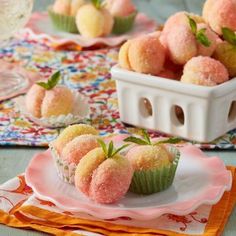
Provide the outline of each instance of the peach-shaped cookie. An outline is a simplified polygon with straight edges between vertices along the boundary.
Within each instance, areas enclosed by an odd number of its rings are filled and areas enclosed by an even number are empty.
[[[98,147],[99,147],[99,145],[97,141],[98,137],[98,136],[90,134],[83,134],[85,135],[81,135],[75,138],[68,143],[66,145],[62,150],[61,154],[61,158],[69,163],[71,163],[78,164],[79,162],[82,158],[85,155],[90,151]]]
[[[56,0],[53,6],[53,11],[56,13],[66,15],[70,15],[71,4],[71,0]]]
[[[170,155],[165,147],[161,145],[140,145],[133,148],[128,152],[126,156],[131,163],[135,171],[136,170],[148,170],[158,168],[162,168],[162,167],[170,164],[169,157]]]
[[[158,192],[164,190],[169,187],[172,183],[174,178],[179,158],[179,152],[173,147],[165,146],[164,143],[170,142],[175,143],[180,141],[177,139],[171,139],[157,142],[151,141],[149,136],[147,132],[143,130],[143,139],[135,137],[127,137],[124,141],[128,142],[132,142],[138,145],[130,149],[126,155],[126,157],[130,162],[134,170],[134,173],[131,184],[130,189],[133,192],[141,194],[150,194]]]
[[[236,76],[236,33],[230,29],[228,28],[222,28],[223,36],[225,40],[219,43],[218,44],[213,56],[214,56],[214,58],[218,60],[223,64],[224,64],[227,69],[231,78]]]
[[[164,43],[166,40],[166,38],[168,34],[172,29],[177,27],[180,25],[184,25],[188,27],[189,27],[189,23],[188,16],[192,18],[196,23],[204,23],[204,19],[200,16],[195,14],[183,11],[179,12],[178,12],[173,15],[170,16],[165,23],[164,26],[162,33],[162,37],[161,37]]]
[[[214,86],[220,84],[227,81],[229,79],[229,75],[227,70],[224,65],[220,62],[212,58],[208,57],[199,56],[193,58],[187,62],[184,68],[183,76],[181,78],[181,82],[188,83],[197,84],[195,85]]]
[[[40,118],[41,116],[41,107],[45,94],[46,90],[42,87],[36,84],[34,84],[29,90],[26,95],[26,107],[29,113],[31,114],[35,117]]]
[[[41,105],[41,116],[47,118],[51,116],[55,116],[64,115],[71,113],[73,108],[73,95],[71,91],[71,90],[64,86],[57,86],[50,90],[47,90],[43,99],[43,101]]]
[[[218,42],[219,44],[220,39],[218,35],[214,32],[212,31],[208,25],[204,23],[199,23],[201,24],[197,24],[197,28],[199,30],[197,31],[204,30],[204,34],[207,38],[209,40],[210,44],[209,46],[206,46],[201,43],[198,41],[197,40],[198,55],[207,56],[212,56],[212,55],[216,49]]]
[[[121,47],[119,51],[118,59],[120,67],[125,68],[123,69],[131,70],[131,68],[128,55],[129,49],[130,46],[132,41],[130,40],[128,40],[128,41],[124,43]]]
[[[78,9],[85,4],[85,0],[71,0],[70,11],[70,15],[75,16],[76,16]]]
[[[177,64],[182,65],[184,64],[193,57],[197,55],[197,48],[195,36],[193,34],[191,30],[188,26],[184,25],[180,25],[175,28],[171,29],[167,36],[167,47],[169,55],[172,61]]]
[[[217,1],[211,0],[207,0],[203,8],[203,16],[205,20],[215,32],[221,35],[222,35],[222,29],[223,27],[227,27],[235,31],[236,31],[236,13],[235,15],[236,9],[236,1],[232,0],[215,0]]]
[[[150,35],[145,35],[147,36],[142,36],[135,39],[130,44],[128,51],[128,57],[130,65],[132,69],[133,70],[137,72],[155,75],[159,74],[163,68],[163,67],[165,60],[166,55],[166,51],[164,47],[161,43],[158,37],[157,37]]]
[[[113,16],[115,16],[122,17],[127,16],[131,14],[136,11],[136,9],[133,3],[132,4],[132,0],[107,0],[105,1],[106,7]]]
[[[90,4],[86,4],[79,8],[79,9],[76,16],[76,22],[78,29],[81,34],[82,35],[89,38],[93,38],[103,36],[105,36],[111,33],[114,21],[112,16],[111,15],[108,11],[108,10],[101,6],[101,4],[94,4],[96,5]]]
[[[168,51],[170,57],[173,62],[180,65],[183,65],[189,60],[193,57],[200,55],[207,56],[211,56],[216,48],[219,38],[205,23],[196,24],[198,23],[195,20],[189,16],[186,16],[188,20],[188,25],[183,24],[178,25],[170,30],[167,35],[165,44]]]
[[[113,144],[114,143],[110,142],[108,150],[104,143],[100,141],[102,148],[98,148],[94,149],[85,155],[81,160],[78,165],[76,169],[75,178],[75,185],[77,189],[96,202],[108,204],[113,203],[121,199],[125,195],[128,190],[132,177],[133,173],[133,169],[131,165],[127,159],[117,153],[120,149],[115,151],[113,148]]]
[[[60,78],[60,72],[56,72],[47,82],[39,82],[31,87],[27,93],[25,102],[27,111],[33,116],[39,118],[44,117],[42,118],[47,118],[51,116],[65,115],[71,113],[72,111],[74,99],[73,94],[71,90],[64,86],[56,86]]]
[[[69,126],[63,130],[55,141],[53,141],[53,146],[60,155],[63,149],[67,144],[68,143],[78,136],[87,134],[98,135],[98,131],[93,127],[89,125],[83,124],[75,124],[77,125],[73,125]]]

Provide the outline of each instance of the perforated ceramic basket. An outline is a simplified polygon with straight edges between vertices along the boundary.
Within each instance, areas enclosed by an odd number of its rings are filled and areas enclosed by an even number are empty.
[[[202,142],[209,142],[214,140],[230,130],[236,128],[236,78],[217,86],[209,87],[182,83],[178,81],[163,78],[134,72],[122,69],[118,66],[114,66],[111,71],[112,77],[116,80],[119,106],[120,115],[122,122],[136,126],[149,129],[156,130],[169,134],[179,136],[191,140]],[[179,118],[176,108],[182,112],[182,118]]]

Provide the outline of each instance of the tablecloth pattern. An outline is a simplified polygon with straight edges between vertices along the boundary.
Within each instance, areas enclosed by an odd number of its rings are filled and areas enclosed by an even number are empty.
[[[101,135],[107,135],[117,133],[129,133],[140,134],[140,129],[125,126],[119,119],[119,115],[115,81],[111,79],[109,71],[111,67],[117,63],[118,48],[110,48],[86,51],[59,51],[52,47],[50,47],[48,42],[40,41],[36,41],[28,39],[13,40],[9,46],[0,50],[0,59],[10,62],[22,64],[27,70],[34,72],[38,72],[42,78],[47,78],[55,71],[60,70],[63,76],[61,82],[69,87],[77,90],[83,94],[89,97],[91,109],[91,117],[85,121],[99,129]],[[0,103],[0,145],[16,145],[39,146],[47,146],[49,142],[56,138],[61,130],[58,129],[47,129],[34,124],[29,120],[21,115],[14,105],[14,99],[10,99]],[[209,144],[205,144],[193,143],[197,146],[203,149],[236,149],[236,130],[233,130],[224,136]],[[167,136],[161,133],[149,131],[152,137],[158,137]]]

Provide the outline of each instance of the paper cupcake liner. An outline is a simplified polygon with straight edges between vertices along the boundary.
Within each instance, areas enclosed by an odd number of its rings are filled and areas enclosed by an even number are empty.
[[[114,23],[112,31],[113,34],[117,34],[117,35],[125,33],[131,30],[134,24],[135,19],[137,14],[137,12],[135,12],[125,17],[114,17]]]
[[[88,119],[90,110],[89,106],[88,99],[84,96],[76,91],[72,91],[74,98],[74,104],[72,112],[66,115],[52,116],[48,118],[37,118],[33,116],[27,111],[25,103],[25,97],[21,96],[14,99],[15,104],[17,109],[25,116],[35,123],[41,126],[49,128],[56,128],[65,127],[72,124],[80,123],[84,123],[87,117]]]
[[[49,145],[51,152],[52,155],[54,160],[55,166],[57,170],[58,176],[65,182],[70,184],[74,184],[74,180],[76,167],[76,164],[72,163],[69,163],[61,159],[59,155],[55,149],[52,145]]]
[[[59,30],[71,33],[76,33],[78,34],[79,32],[76,24],[76,20],[74,16],[69,16],[56,13],[52,10],[52,7],[49,7],[48,9],[48,13],[51,20],[54,26]]]
[[[146,195],[159,192],[164,190],[168,188],[173,182],[176,171],[178,165],[180,154],[180,153],[177,149],[173,147],[169,147],[169,151],[173,154],[175,158],[170,166],[166,166],[152,170],[139,171],[135,171],[132,180],[129,190],[132,192],[140,194],[144,194]]]

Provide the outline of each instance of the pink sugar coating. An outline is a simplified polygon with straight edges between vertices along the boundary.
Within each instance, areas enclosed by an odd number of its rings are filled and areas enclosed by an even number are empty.
[[[133,171],[132,167],[128,160],[118,154],[111,158],[106,158],[102,148],[95,148],[85,155],[81,160],[77,166],[75,174],[75,185],[77,189],[93,200],[100,203],[112,203],[122,198],[127,191],[131,182]]]
[[[211,44],[209,47],[207,47],[203,45],[199,42],[197,42],[198,51],[198,55],[207,56],[211,56],[214,52],[216,48],[218,43],[220,40],[219,36],[214,32],[212,31],[208,25],[204,23],[199,23],[201,24],[197,24],[197,26],[198,30],[202,29],[206,29],[205,33],[204,33],[207,37]]]
[[[45,89],[40,86],[36,84],[34,84],[29,90],[26,95],[25,104],[26,102],[26,108],[29,113],[33,116],[39,118],[41,117],[41,107],[45,94]]]
[[[167,37],[169,32],[174,28],[178,27],[180,25],[184,25],[190,27],[189,24],[189,22],[187,16],[188,15],[196,21],[196,23],[200,23],[204,22],[203,18],[201,16],[195,15],[195,14],[183,11],[180,11],[170,16],[165,23],[162,33],[162,40],[165,44],[166,40],[166,36]]]
[[[75,175],[75,187],[87,196],[89,196],[89,192],[90,186],[92,180],[92,176],[94,172],[99,166],[101,164],[105,161],[105,155],[102,149],[103,148],[95,148],[86,154],[80,161],[76,168]]]
[[[182,77],[181,80],[182,82],[198,84],[199,85],[213,86],[227,81],[229,79],[229,75],[227,70],[223,64],[216,60],[209,57],[199,56],[193,58],[187,62],[184,68],[184,72]]]
[[[134,169],[135,170],[146,170],[158,168],[163,166],[166,165],[170,164],[169,159],[170,154],[165,147],[166,146],[161,145],[157,146],[145,145],[139,145],[130,149],[126,155],[126,157],[130,162]]]
[[[115,16],[120,17],[124,17],[129,15],[133,13],[136,9],[133,3],[132,4],[132,0],[106,0],[107,6],[107,7],[112,15]]]
[[[73,95],[71,91],[71,90],[64,86],[56,86],[51,90],[47,90],[44,97],[41,108],[42,117],[49,117],[54,115],[57,116],[63,114],[68,114],[72,111],[74,99]]]
[[[167,47],[169,55],[172,61],[177,64],[182,65],[184,64],[193,57],[197,55],[197,47],[195,37],[189,27],[185,25],[179,25],[178,27],[174,28],[172,28],[168,34],[167,39]]]
[[[235,15],[236,9],[236,1],[234,0],[219,0],[215,1],[211,0],[207,0],[204,6],[203,11],[203,16],[206,21],[211,27],[214,31],[221,35],[222,33],[221,28],[223,27],[227,27],[235,31],[236,31],[236,13]]]
[[[119,55],[118,57],[119,61],[119,65],[123,68],[129,70],[131,70],[130,64],[128,56],[128,51],[131,44],[132,40],[129,40],[125,42],[121,47],[119,51]]]
[[[88,134],[98,135],[98,131],[93,127],[89,125],[83,124],[75,124],[67,127],[63,130],[57,138],[57,139],[52,142],[52,145],[60,155],[61,155],[63,148],[76,137],[81,135]]]
[[[113,203],[121,199],[127,192],[131,182],[133,174],[133,170],[130,164],[124,157],[118,159],[116,158],[112,158],[108,159],[101,164],[95,171],[92,176],[92,179],[90,187],[89,196],[95,201],[99,203],[104,203],[108,204]]]
[[[66,144],[67,145],[63,148],[61,158],[69,163],[71,163],[78,164],[82,158],[84,156],[90,151],[94,149],[95,148],[99,147],[97,140],[98,137],[94,135],[88,134],[84,134],[86,135],[81,135],[73,139],[73,140]]]
[[[164,63],[166,54],[166,51],[164,47],[160,42],[159,38],[147,35],[135,39],[133,40],[129,47],[128,54],[130,65],[132,69],[133,70],[137,72],[148,74],[157,75],[163,68]]]
[[[68,0],[67,2],[59,0],[56,0],[53,6],[54,13],[55,12],[59,14],[68,15],[70,14],[70,3]]]

